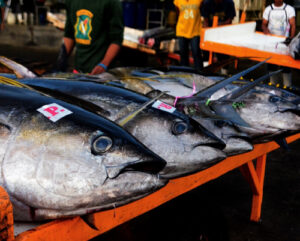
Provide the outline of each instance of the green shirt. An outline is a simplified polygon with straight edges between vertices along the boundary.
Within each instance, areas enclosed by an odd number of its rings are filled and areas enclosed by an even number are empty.
[[[65,37],[71,38],[75,40],[76,51],[75,58],[75,69],[82,72],[87,73],[91,72],[94,67],[101,62],[107,50],[108,47],[112,42],[121,46],[123,39],[123,33],[124,27],[123,22],[122,7],[119,0],[66,0],[67,18],[65,29]]]

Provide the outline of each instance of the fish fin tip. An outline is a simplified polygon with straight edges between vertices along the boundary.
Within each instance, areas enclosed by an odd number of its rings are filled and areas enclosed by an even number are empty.
[[[80,217],[83,222],[84,220],[84,224],[85,222],[90,228],[94,230],[98,231],[100,230],[96,227],[94,215],[92,214],[88,214],[84,215]]]

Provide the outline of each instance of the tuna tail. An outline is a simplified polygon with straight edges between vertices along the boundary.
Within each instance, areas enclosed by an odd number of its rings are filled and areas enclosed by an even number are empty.
[[[270,58],[267,59],[243,71],[236,74],[231,77],[221,81],[203,90],[194,95],[196,96],[204,98],[209,98],[212,94],[221,89],[232,82],[247,74],[267,62]]]
[[[17,77],[18,78],[34,78],[38,76],[24,66],[14,61],[2,56],[0,56],[0,63],[7,67],[9,69],[13,71]]]
[[[274,72],[266,74],[267,75],[262,76],[254,81],[241,87],[229,94],[220,98],[219,100],[235,100],[241,97],[251,89],[258,85],[261,82],[267,79],[271,76],[277,74],[283,70],[279,70]]]

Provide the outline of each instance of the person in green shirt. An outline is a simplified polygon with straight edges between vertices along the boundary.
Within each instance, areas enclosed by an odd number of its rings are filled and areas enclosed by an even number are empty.
[[[122,6],[119,0],[103,0],[99,1],[89,0],[66,0],[67,17],[63,42],[63,50],[61,50],[60,56],[69,56],[76,46],[75,61],[75,70],[82,73],[99,74],[106,71],[107,68],[120,51],[123,39],[124,26],[123,21]]]
[[[0,21],[0,31],[3,31],[4,29],[4,22],[5,18],[4,20],[5,15],[4,17],[5,13],[5,5],[4,0],[0,0],[0,6],[1,10],[0,15],[1,16]]]

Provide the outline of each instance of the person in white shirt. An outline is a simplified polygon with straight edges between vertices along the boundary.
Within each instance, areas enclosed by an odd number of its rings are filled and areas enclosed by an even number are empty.
[[[265,34],[272,34],[277,35],[284,36],[289,39],[292,39],[295,35],[296,31],[295,14],[295,9],[291,6],[283,2],[283,0],[274,0],[274,3],[266,7],[266,8],[263,14],[262,29]],[[283,68],[283,84],[288,87],[292,85],[292,74],[290,68]],[[270,77],[271,83],[276,84],[278,83],[278,75]],[[269,68],[274,70],[274,67]]]

